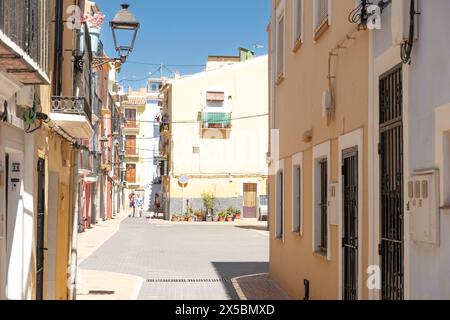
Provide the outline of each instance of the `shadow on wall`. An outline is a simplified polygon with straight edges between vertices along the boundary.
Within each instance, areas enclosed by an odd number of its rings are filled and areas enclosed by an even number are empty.
[[[223,283],[224,288],[225,288],[230,299],[235,300],[240,300],[238,294],[237,294],[231,281],[233,278],[251,275],[265,273],[269,272],[269,262],[212,262],[212,264],[221,279],[227,279]]]

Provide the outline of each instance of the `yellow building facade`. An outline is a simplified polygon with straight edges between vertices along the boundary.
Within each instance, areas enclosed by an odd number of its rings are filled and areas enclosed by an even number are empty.
[[[162,133],[160,149],[167,161],[163,166],[163,200],[166,204],[166,218],[185,213],[188,207],[205,210],[202,201],[202,193],[214,194],[216,201],[215,213],[230,207],[241,210],[243,218],[260,218],[261,201],[265,204],[264,198],[267,194],[267,169],[266,156],[268,140],[268,102],[267,98],[268,64],[268,57],[264,56],[240,62],[239,57],[214,57],[209,58],[207,71],[182,78],[168,81],[162,91],[165,97]]]
[[[368,31],[357,31],[357,25],[350,23],[348,17],[357,4],[351,0],[272,0],[269,31],[270,47],[270,124],[272,131],[270,145],[270,275],[294,299],[361,299],[368,297],[366,270],[368,265],[368,110]]]

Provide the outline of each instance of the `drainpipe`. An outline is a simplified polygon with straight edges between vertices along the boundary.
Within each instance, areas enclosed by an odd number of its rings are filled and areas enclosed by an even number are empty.
[[[68,282],[69,288],[69,300],[76,300],[77,269],[77,242],[78,238],[79,216],[79,178],[78,174],[79,158],[79,145],[78,140],[74,147],[73,152],[72,182],[72,219],[71,260],[70,270]]]

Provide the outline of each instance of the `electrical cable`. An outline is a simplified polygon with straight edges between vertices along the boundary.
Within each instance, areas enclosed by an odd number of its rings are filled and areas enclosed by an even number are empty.
[[[413,48],[414,43],[415,29],[415,16],[421,13],[415,11],[415,0],[411,0],[410,5],[410,20],[409,35],[408,40],[405,41],[401,46],[401,59],[404,64],[406,64],[410,65],[412,61],[411,56]]]

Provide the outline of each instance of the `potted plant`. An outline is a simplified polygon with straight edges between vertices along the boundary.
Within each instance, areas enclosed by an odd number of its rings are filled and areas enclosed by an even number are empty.
[[[196,211],[195,214],[197,216],[197,220],[198,222],[202,222],[204,217],[204,214],[203,213],[200,209]]]
[[[191,206],[188,210],[187,215],[186,213],[186,218],[188,222],[193,222],[194,220],[195,213],[193,208]]]
[[[228,214],[226,217],[226,221],[229,222],[233,222],[234,215],[232,214]]]
[[[105,15],[99,12],[92,15],[90,14],[83,14],[80,21],[87,24],[90,37],[91,41],[91,48],[92,52],[98,52],[100,37],[101,27],[105,19]],[[80,49],[82,51],[84,51],[84,36],[85,30],[83,26],[82,26],[79,33]]]
[[[235,218],[236,220],[240,220],[241,218],[241,211],[240,210],[236,210],[235,213]]]
[[[213,192],[204,192],[206,193],[202,193],[201,198],[202,196],[203,205],[206,210],[207,215],[207,221],[213,221],[213,211],[216,204],[216,200],[215,196]]]
[[[226,211],[220,211],[218,214],[218,218],[219,222],[225,222],[226,218],[228,215]]]
[[[179,221],[179,217],[176,215],[172,215],[171,220],[173,222],[178,222]]]
[[[186,221],[186,215],[182,214],[180,215],[179,216],[179,220],[178,221],[182,222]]]

